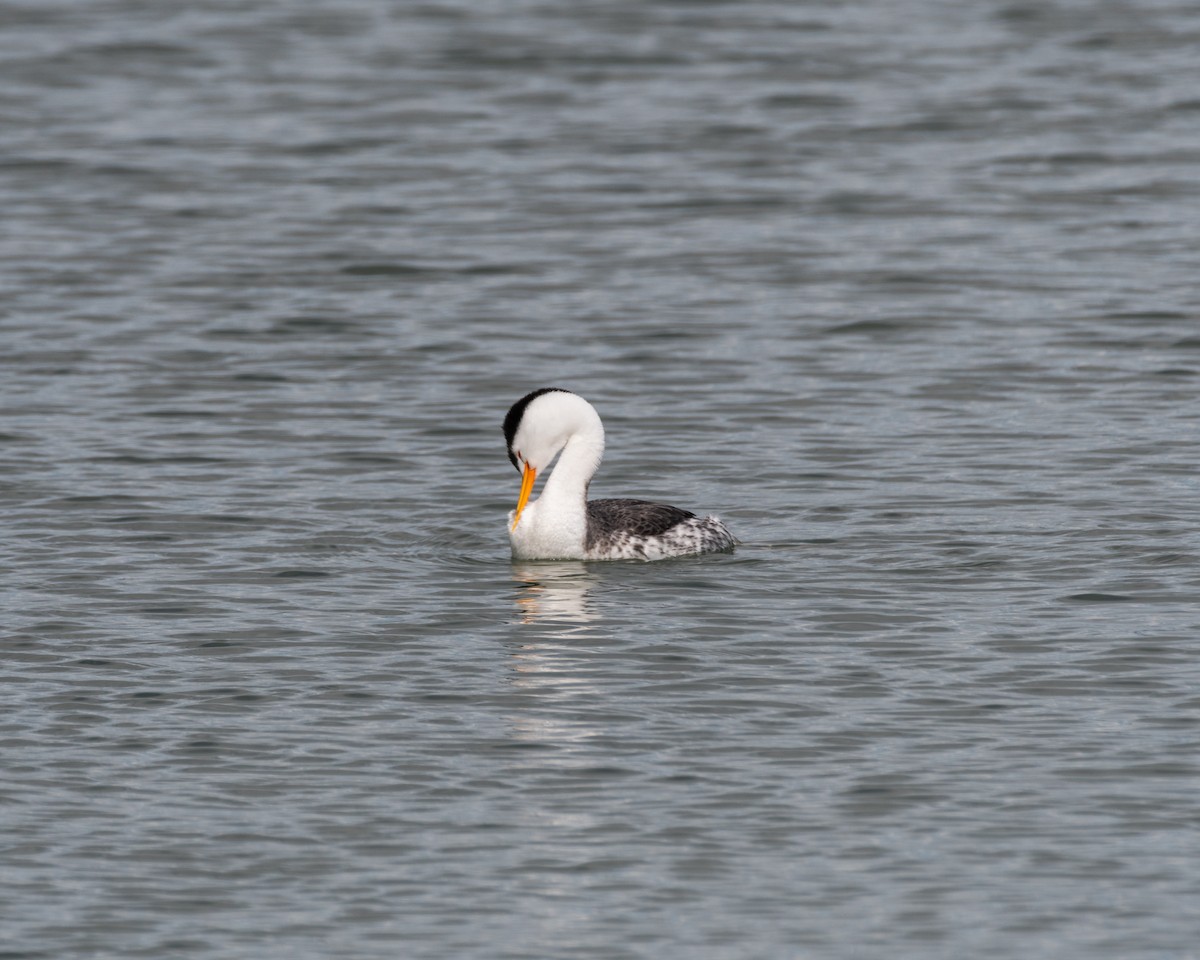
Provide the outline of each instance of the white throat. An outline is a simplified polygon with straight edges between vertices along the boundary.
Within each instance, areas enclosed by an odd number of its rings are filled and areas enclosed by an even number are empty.
[[[514,446],[542,473],[558,454],[558,460],[546,480],[540,496],[526,506],[515,529],[510,530],[513,557],[520,559],[579,559],[584,556],[587,527],[586,518],[586,499],[589,484],[601,461],[605,443],[603,426],[596,411],[585,399],[569,393],[554,393],[540,397],[531,404],[526,416],[528,427],[523,423]]]

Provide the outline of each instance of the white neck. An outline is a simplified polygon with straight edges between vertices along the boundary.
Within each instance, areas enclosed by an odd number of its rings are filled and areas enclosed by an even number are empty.
[[[603,454],[604,446],[603,432],[589,431],[574,434],[567,442],[543,490],[542,498],[550,497],[555,500],[572,500],[581,503],[585,502],[588,485],[597,470]]]
[[[573,422],[565,444],[539,498],[528,504],[518,526],[510,533],[515,556],[528,559],[549,558],[582,558],[586,540],[586,498],[588,486],[600,463],[604,449],[604,430],[599,418],[590,406],[585,404],[586,410]]]

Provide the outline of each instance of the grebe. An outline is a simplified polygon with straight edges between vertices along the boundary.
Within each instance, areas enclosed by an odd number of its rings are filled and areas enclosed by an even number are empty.
[[[509,513],[512,554],[515,559],[650,560],[732,550],[738,542],[717,517],[702,518],[675,506],[632,499],[586,500],[587,488],[602,459],[605,443],[604,427],[594,407],[582,397],[561,388],[541,388],[526,395],[512,406],[503,423],[509,459],[523,475],[517,508]],[[561,455],[538,500],[528,501],[538,475],[549,467],[561,450]]]

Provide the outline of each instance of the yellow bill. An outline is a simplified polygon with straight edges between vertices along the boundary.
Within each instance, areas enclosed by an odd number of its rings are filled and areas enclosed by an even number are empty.
[[[537,473],[536,469],[526,463],[524,469],[520,494],[512,526],[514,531],[520,519],[521,514],[525,507],[532,491],[535,481]]]

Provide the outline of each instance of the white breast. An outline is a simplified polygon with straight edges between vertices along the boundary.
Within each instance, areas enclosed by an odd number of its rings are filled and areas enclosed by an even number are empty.
[[[554,509],[544,496],[527,505],[516,529],[510,531],[513,558],[518,559],[583,559],[586,534],[586,515],[583,510]],[[515,510],[509,512],[510,528]]]

